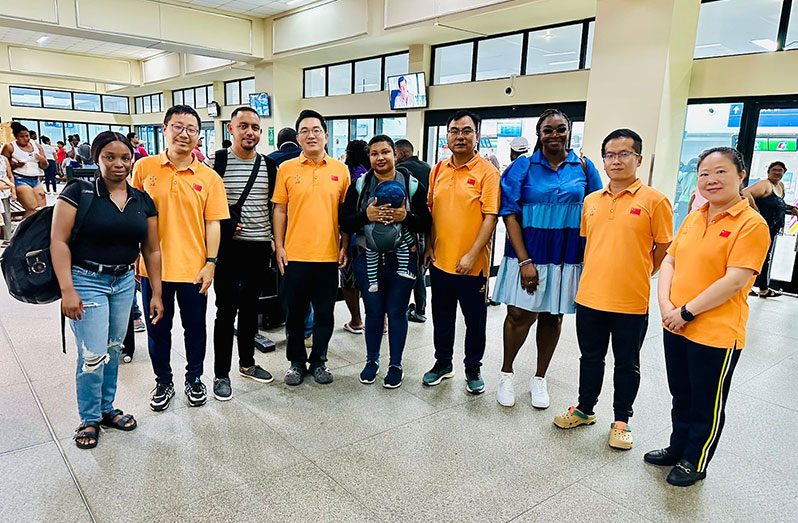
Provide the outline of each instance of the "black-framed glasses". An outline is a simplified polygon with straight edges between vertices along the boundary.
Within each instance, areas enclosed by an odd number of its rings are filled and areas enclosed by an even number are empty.
[[[603,157],[606,162],[613,162],[616,158],[621,161],[625,161],[635,156],[641,156],[637,153],[632,151],[622,151],[617,153],[613,152],[608,152],[604,153]]]

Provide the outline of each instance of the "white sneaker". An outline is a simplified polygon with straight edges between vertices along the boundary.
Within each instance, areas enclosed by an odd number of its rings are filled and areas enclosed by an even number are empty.
[[[500,405],[507,407],[512,407],[515,403],[515,395],[513,382],[514,374],[510,373],[500,372],[500,375],[497,393],[497,400]]]
[[[550,404],[550,400],[547,388],[547,383],[545,378],[535,376],[530,379],[530,388],[531,402],[532,406],[538,409],[544,409],[548,408]]]

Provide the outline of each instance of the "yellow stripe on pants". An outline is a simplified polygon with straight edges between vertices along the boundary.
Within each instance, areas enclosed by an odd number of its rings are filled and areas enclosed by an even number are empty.
[[[722,366],[717,388],[713,416],[712,429],[709,436],[702,449],[697,466],[697,471],[702,472],[705,464],[708,449],[715,438],[717,433],[720,421],[720,412],[722,408],[722,402],[723,386],[730,367],[729,365],[733,349],[728,349]]]

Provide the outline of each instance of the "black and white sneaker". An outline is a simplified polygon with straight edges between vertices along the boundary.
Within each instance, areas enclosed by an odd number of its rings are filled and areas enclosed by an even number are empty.
[[[201,406],[205,404],[207,400],[207,395],[206,386],[202,383],[201,379],[198,377],[191,382],[187,382],[185,386],[185,392],[190,406],[195,407]]]
[[[155,388],[153,389],[151,397],[150,406],[152,410],[157,412],[162,411],[168,408],[171,399],[174,397],[175,393],[174,387],[172,383],[166,384],[157,383]]]

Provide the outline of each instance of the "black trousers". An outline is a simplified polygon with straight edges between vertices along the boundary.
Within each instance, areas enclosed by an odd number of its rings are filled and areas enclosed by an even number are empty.
[[[423,261],[423,256],[418,256],[419,262],[417,278],[413,290],[413,298],[415,306],[415,312],[420,315],[426,315],[427,294],[426,277],[427,269]],[[418,249],[418,253],[424,253],[425,241],[422,234],[420,235]]]
[[[465,320],[466,330],[464,348],[464,364],[466,368],[479,368],[485,351],[487,308],[486,300],[487,286],[487,279],[482,276],[451,274],[430,265],[432,302],[433,334],[436,360],[445,363],[451,363],[453,358],[457,310],[458,302]]]
[[[779,229],[772,229],[771,227],[770,232],[771,243],[761,269],[755,280],[754,286],[758,287],[760,290],[769,288],[771,266],[775,248],[776,238]]]
[[[605,364],[605,360],[611,339],[614,361],[613,387],[614,391],[613,406],[615,421],[628,422],[633,413],[633,404],[638,392],[640,380],[639,356],[648,325],[648,314],[626,314],[597,310],[577,304],[576,320],[577,336],[581,354],[580,360],[579,401],[577,408],[584,413],[592,414],[602,388]]]
[[[258,331],[258,312],[259,298],[265,282],[271,250],[270,242],[252,241],[225,240],[220,249],[214,282],[214,289],[216,297],[216,314],[213,337],[214,345],[214,372],[216,378],[228,378],[231,366],[236,317],[238,317],[237,340],[240,367],[250,367],[255,365],[254,354],[254,339]]]
[[[669,388],[672,396],[672,432],[670,440],[670,450],[696,467],[698,471],[705,471],[716,450],[725,420],[725,409],[734,370],[739,359],[741,351],[734,348],[716,348],[698,344],[684,337],[664,330],[665,357]]]
[[[131,312],[124,342],[123,341],[122,356],[127,355],[132,358],[134,354],[135,350],[135,343],[134,320],[134,308],[131,308]]]
[[[327,352],[334,325],[334,309],[338,287],[338,264],[334,262],[307,262],[289,261],[285,269],[283,288],[287,312],[286,325],[287,341],[286,356],[290,362],[298,364],[310,363],[311,367],[318,366],[327,361]],[[311,303],[314,311],[313,338],[313,345],[309,358],[304,345],[304,325]]]

